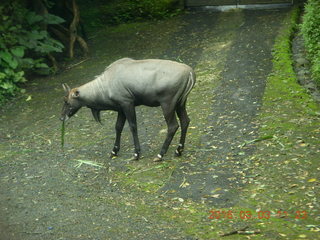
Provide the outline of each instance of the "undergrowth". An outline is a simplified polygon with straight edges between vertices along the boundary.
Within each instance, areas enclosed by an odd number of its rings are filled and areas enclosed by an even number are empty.
[[[80,7],[83,9],[81,13],[85,24],[89,28],[100,28],[107,24],[108,25],[116,25],[124,23],[133,22],[144,20],[150,20],[161,19],[172,16],[176,15],[181,11],[180,6],[179,0],[117,0],[102,2],[104,1],[97,1],[93,1],[92,7],[88,6],[87,1],[79,1]]]
[[[53,53],[62,52],[64,47],[61,43],[50,36],[48,31],[44,30],[43,26],[62,23],[64,20],[57,16],[48,13],[44,15],[39,15],[35,12],[28,9],[23,5],[17,1],[13,1],[9,3],[1,3],[0,6],[0,87],[0,104],[7,98],[13,96],[20,92],[25,91],[20,89],[20,84],[26,81],[25,75],[37,73],[35,74],[47,75],[52,73],[53,69],[47,65],[46,56]]]
[[[309,0],[305,6],[305,13],[303,17],[303,21],[301,25],[301,30],[304,40],[307,51],[312,64],[311,70],[312,70],[313,77],[317,83],[318,87],[320,87],[320,30],[320,1],[316,0]]]

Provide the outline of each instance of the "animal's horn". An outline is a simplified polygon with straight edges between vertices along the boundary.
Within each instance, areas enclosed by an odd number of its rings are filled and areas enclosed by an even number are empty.
[[[71,89],[70,88],[68,85],[69,84],[63,83],[62,86],[65,92],[68,93],[69,93]]]

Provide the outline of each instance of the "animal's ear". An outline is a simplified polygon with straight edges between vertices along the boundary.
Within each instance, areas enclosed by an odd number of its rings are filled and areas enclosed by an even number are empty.
[[[65,83],[63,83],[62,86],[64,90],[68,95],[70,91],[71,90],[69,86]]]
[[[73,97],[71,98],[76,98],[80,97],[80,91],[76,89],[76,90],[73,91],[71,96]]]

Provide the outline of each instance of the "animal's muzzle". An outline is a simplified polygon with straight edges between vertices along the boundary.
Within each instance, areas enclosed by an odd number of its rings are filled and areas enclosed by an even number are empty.
[[[65,116],[61,116],[60,119],[62,121],[66,121],[70,118],[66,115]]]

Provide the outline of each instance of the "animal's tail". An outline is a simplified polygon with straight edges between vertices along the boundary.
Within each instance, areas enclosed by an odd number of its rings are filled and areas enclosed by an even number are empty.
[[[190,71],[188,79],[187,85],[183,94],[181,98],[180,103],[181,105],[185,104],[187,97],[190,92],[194,86],[196,81],[196,77],[194,71]]]

